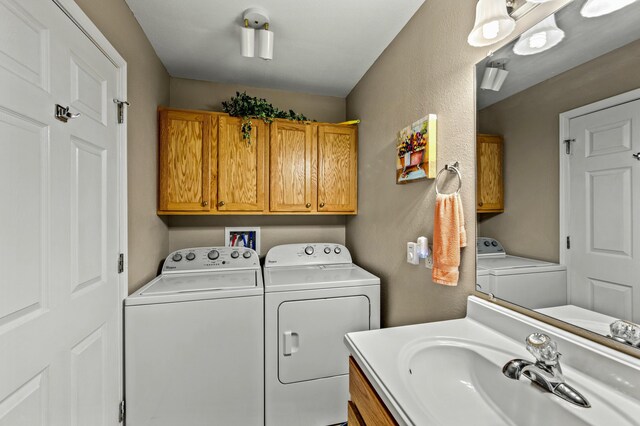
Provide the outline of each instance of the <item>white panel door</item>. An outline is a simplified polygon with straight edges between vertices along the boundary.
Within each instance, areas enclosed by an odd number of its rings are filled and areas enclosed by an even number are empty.
[[[115,106],[118,70],[51,0],[0,0],[0,198],[2,205],[0,212],[0,305],[0,426],[52,425],[57,426],[113,425],[118,423],[118,411],[121,357],[118,330],[120,307],[117,271],[118,242],[117,125]],[[54,118],[54,104],[60,104],[82,115],[65,123]]]
[[[570,203],[569,234],[571,238],[571,247],[567,251],[570,303],[615,317],[640,322],[640,161],[632,155],[640,152],[640,101],[634,101],[592,113],[570,120],[570,137],[575,140],[570,161]]]

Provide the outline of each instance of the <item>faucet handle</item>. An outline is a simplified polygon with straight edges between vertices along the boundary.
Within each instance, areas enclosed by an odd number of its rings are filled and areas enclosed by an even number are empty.
[[[559,362],[560,354],[557,349],[557,344],[548,335],[540,333],[533,333],[528,336],[525,341],[527,350],[535,357],[537,361],[549,366],[557,365]]]
[[[631,345],[636,346],[640,345],[640,325],[628,321],[622,320],[617,320],[610,325],[611,336],[616,340],[623,341]]]

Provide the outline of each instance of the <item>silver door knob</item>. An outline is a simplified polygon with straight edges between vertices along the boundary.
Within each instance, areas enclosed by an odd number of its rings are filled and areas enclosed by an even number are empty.
[[[636,160],[640,161],[640,152],[636,153],[631,155],[635,158],[636,158]]]

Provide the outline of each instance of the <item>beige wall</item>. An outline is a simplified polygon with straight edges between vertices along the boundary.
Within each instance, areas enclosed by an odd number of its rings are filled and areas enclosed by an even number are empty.
[[[382,278],[382,321],[384,326],[442,320],[461,317],[465,314],[466,296],[475,289],[475,126],[474,65],[486,55],[489,49],[471,48],[465,39],[473,25],[475,0],[456,2],[455,8],[449,0],[428,0],[421,8],[361,80],[347,98],[347,117],[363,119],[359,129],[360,144],[359,159],[359,216],[347,219],[347,245],[352,251],[358,263]],[[438,167],[459,160],[464,180],[462,194],[470,246],[463,250],[460,283],[456,288],[432,284],[430,271],[421,266],[411,266],[405,262],[406,241],[415,241],[419,235],[433,235],[434,184],[432,180],[402,185],[395,185],[395,148],[397,131],[428,113],[438,114]],[[528,15],[517,25],[521,28],[531,24],[565,1],[542,5]]]
[[[320,242],[345,243],[345,218],[341,216],[323,217],[286,216],[278,217],[244,216],[230,217],[169,217],[169,246],[171,251],[187,247],[224,245],[224,226],[261,226],[261,251],[263,256],[274,245],[291,243]],[[221,111],[221,102],[235,95],[236,91],[246,91],[250,96],[263,97],[280,109],[291,109],[317,121],[340,122],[345,120],[346,100],[341,98],[250,87],[236,85],[176,78],[171,77],[170,82],[170,106],[177,108],[198,109]]]
[[[169,76],[131,11],[124,0],[76,0],[76,2],[124,58],[128,66],[128,100],[131,104],[128,111],[128,198],[129,218],[128,222],[129,234],[129,291],[134,291],[155,275],[160,261],[166,256],[169,245],[169,236],[166,223],[156,215],[157,147],[157,120],[156,109],[158,105],[167,104],[169,100]]]
[[[247,91],[247,95],[264,98],[276,107],[285,110],[292,109],[297,112],[305,115],[312,120],[328,122],[340,122],[345,120],[346,110],[346,102],[345,98],[307,94],[237,85],[177,78],[171,77],[170,82],[170,106],[177,108],[198,109],[217,111],[222,111],[221,102],[235,96],[236,91],[241,92]]]
[[[493,237],[502,242],[510,253],[554,262],[559,262],[559,114],[566,111],[640,87],[640,40],[541,83],[480,111],[478,117],[478,128],[481,133],[496,133],[504,136],[505,212],[497,215],[479,215],[479,235]]]

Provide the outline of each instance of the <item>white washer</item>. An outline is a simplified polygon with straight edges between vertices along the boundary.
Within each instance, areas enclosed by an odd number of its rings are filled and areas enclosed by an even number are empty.
[[[264,269],[265,291],[265,424],[282,426],[295,425],[328,425],[347,421],[348,383],[348,352],[343,342],[346,333],[380,328],[380,279],[354,264],[346,247],[336,244],[292,244],[274,247],[267,254]]]
[[[165,261],[161,275],[125,299],[125,377],[127,416],[127,424],[132,426],[219,425],[263,425],[264,407],[263,310],[263,283],[259,259],[254,251],[247,248],[210,247],[180,250],[170,254]]]
[[[566,266],[558,264],[532,259],[508,255],[501,244],[493,238],[477,237],[477,290],[479,285],[483,287],[482,292],[490,293],[499,298],[532,309],[537,309],[567,304],[567,281]]]

